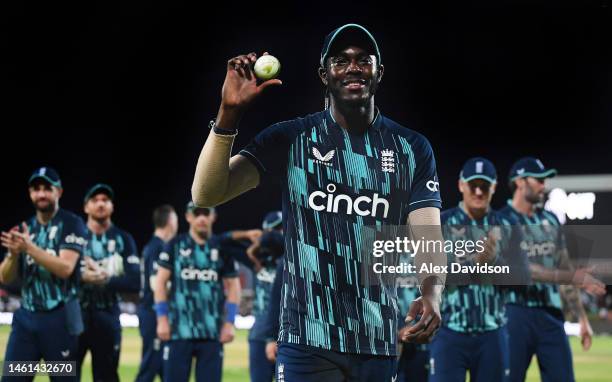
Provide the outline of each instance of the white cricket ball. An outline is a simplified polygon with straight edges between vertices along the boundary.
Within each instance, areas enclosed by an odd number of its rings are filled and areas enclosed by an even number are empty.
[[[259,57],[255,63],[254,68],[255,75],[262,80],[268,80],[277,77],[280,71],[280,63],[278,59],[273,56],[269,55],[264,55]]]

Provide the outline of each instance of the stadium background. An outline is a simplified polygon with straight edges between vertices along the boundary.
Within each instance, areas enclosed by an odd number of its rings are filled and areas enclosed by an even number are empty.
[[[239,53],[269,51],[281,60],[283,87],[270,90],[245,116],[234,148],[241,147],[270,123],[320,110],[323,106],[323,90],[316,72],[323,36],[345,22],[358,22],[372,30],[380,45],[386,72],[376,101],[385,115],[427,135],[436,154],[444,208],[454,206],[459,200],[455,179],[464,160],[478,154],[493,160],[503,180],[512,162],[520,156],[535,155],[564,174],[600,174],[612,172],[612,129],[612,53],[609,48],[612,22],[609,0],[572,2],[522,1],[443,6],[404,4],[402,9],[391,3],[336,3],[278,8],[271,4],[232,5],[232,9],[214,9],[205,3],[167,2],[74,2],[4,5],[5,29],[3,135],[0,156],[3,165],[1,229],[6,230],[33,212],[26,191],[26,179],[35,167],[45,164],[59,169],[66,190],[60,205],[80,213],[83,194],[95,182],[111,183],[117,193],[114,222],[134,235],[140,249],[151,234],[150,214],[155,205],[171,203],[182,213],[187,203],[195,162],[207,133],[207,122],[216,115],[226,60]],[[265,212],[280,207],[280,191],[273,185],[265,185],[219,208],[218,230],[258,227]],[[597,194],[594,219],[588,223],[612,224],[612,193]],[[509,196],[508,186],[502,181],[492,204],[499,208]],[[594,371],[598,364],[594,352],[583,355]]]

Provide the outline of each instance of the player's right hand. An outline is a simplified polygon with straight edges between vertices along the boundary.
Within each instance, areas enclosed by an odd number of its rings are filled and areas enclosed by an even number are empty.
[[[490,231],[487,236],[485,243],[483,252],[475,256],[478,263],[485,263],[490,264],[496,257],[496,245],[497,241],[493,232],[494,231]]]
[[[221,108],[227,110],[244,111],[257,96],[269,86],[280,85],[283,83],[278,79],[271,79],[259,84],[257,83],[257,79],[253,70],[253,67],[257,59],[257,54],[253,52],[245,55],[241,55],[231,58],[227,63],[227,70],[225,79],[222,90],[222,99]],[[264,56],[268,53],[264,51]]]
[[[234,339],[235,335],[234,326],[233,324],[229,322],[225,322],[222,327],[221,330],[220,337],[219,335],[219,340],[222,344],[232,342]]]
[[[3,247],[7,248],[7,249],[11,255],[16,256],[21,253],[18,248],[18,244],[16,240],[13,236],[12,233],[20,231],[18,226],[14,226],[9,232],[1,232],[1,242]]]
[[[400,331],[399,339],[403,342],[412,342],[421,344],[425,343],[429,343],[439,327],[441,322],[440,305],[440,297],[436,295],[430,296],[422,296],[413,301],[408,312],[406,319],[407,326]],[[422,317],[413,325],[409,324],[419,315]]]
[[[158,338],[163,341],[167,341],[170,340],[170,327],[168,319],[166,316],[162,316],[157,318],[157,327],[156,331],[157,335]]]
[[[276,341],[272,341],[267,343],[265,348],[266,358],[271,362],[275,362],[276,360],[278,348],[277,347],[277,343]]]

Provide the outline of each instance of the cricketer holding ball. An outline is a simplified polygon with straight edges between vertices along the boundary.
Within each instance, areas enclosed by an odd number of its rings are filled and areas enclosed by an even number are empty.
[[[417,238],[423,236],[417,231],[425,225],[437,227],[425,234],[429,240],[441,240],[439,211],[441,204],[433,150],[425,137],[383,116],[373,101],[384,71],[377,42],[369,31],[357,24],[347,24],[331,32],[325,39],[320,58],[319,76],[329,95],[328,109],[307,116],[275,124],[260,132],[251,143],[236,155],[229,158],[238,123],[250,103],[268,87],[281,85],[281,80],[274,79],[258,84],[252,71],[257,57],[255,53],[234,57],[228,61],[220,109],[198,161],[191,195],[196,205],[209,206],[221,204],[253,188],[268,178],[275,178],[281,181],[286,251],[282,278],[283,288],[276,372],[276,381],[390,381],[396,376],[397,340],[428,341],[440,324],[439,304],[444,275],[420,274],[423,297],[416,300],[408,311],[409,321],[421,313],[421,320],[398,333],[397,295],[395,285],[369,284],[362,275],[362,227],[410,224]],[[446,265],[446,256],[424,255],[416,258],[418,264]]]

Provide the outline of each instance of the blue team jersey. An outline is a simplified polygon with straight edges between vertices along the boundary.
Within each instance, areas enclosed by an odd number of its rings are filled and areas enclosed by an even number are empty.
[[[106,310],[113,308],[119,301],[119,292],[138,292],[139,278],[139,257],[133,236],[112,224],[107,231],[100,235],[87,231],[87,244],[84,255],[90,257],[103,269],[110,273],[109,281],[104,285],[94,285],[82,283],[79,295],[82,309],[92,308]],[[123,269],[123,274],[113,274],[115,262],[121,262]]]
[[[165,245],[164,249],[159,255],[157,262],[160,267],[164,267],[172,272],[170,289],[168,297],[170,326],[172,339],[218,339],[224,317],[224,306],[225,296],[222,278],[237,277],[237,266],[234,260],[224,249],[225,242],[229,240],[228,235],[213,235],[205,244],[201,245],[195,242],[188,232],[180,235]]]
[[[521,226],[524,237],[521,246],[527,254],[530,262],[552,269],[558,269],[561,261],[560,255],[561,251],[566,249],[565,240],[558,219],[551,213],[542,209],[536,209],[531,217],[520,213],[513,208],[509,200],[507,205],[501,210],[506,216],[510,216],[517,220]],[[507,298],[507,303],[524,305],[528,307],[551,308],[561,310],[561,296],[557,284],[536,282],[522,290],[509,292]]]
[[[154,235],[149,242],[144,246],[142,254],[140,266],[141,279],[140,292],[140,305],[148,309],[152,309],[154,304],[154,296],[153,292],[154,278],[156,276],[158,265],[156,261],[159,255],[163,250],[165,243],[162,239]]]
[[[37,263],[28,254],[21,254],[19,266],[22,283],[22,307],[30,311],[48,311],[53,309],[73,298],[77,298],[78,284],[78,274],[79,268],[77,263],[74,271],[70,277],[66,279],[59,278]],[[55,256],[59,256],[61,250],[73,250],[82,255],[86,242],[86,228],[81,218],[74,214],[63,209],[59,209],[51,221],[44,225],[40,224],[34,216],[27,221],[28,226],[33,243],[47,252]]]
[[[281,181],[285,242],[285,260],[279,342],[312,346],[344,353],[397,355],[397,299],[395,286],[370,285],[362,277],[363,249],[362,230],[363,226],[406,225],[409,212],[426,207],[441,207],[434,156],[429,143],[421,134],[403,127],[378,113],[370,127],[362,134],[353,134],[340,127],[327,110],[300,118],[275,124],[261,132],[240,154],[251,160],[260,172],[262,180],[269,178]]]
[[[270,307],[270,298],[273,284],[276,277],[276,271],[277,265],[275,264],[269,264],[261,269],[255,276],[255,296],[253,304],[253,314],[255,318],[255,322],[249,332],[249,340],[262,341],[267,341],[268,337],[265,331],[265,321],[267,318],[268,310]]]
[[[490,284],[474,284],[470,285],[452,285],[447,287],[441,306],[442,325],[452,330],[465,333],[481,333],[497,329],[506,324],[506,318],[504,296],[505,288]],[[497,211],[491,209],[482,219],[476,220],[469,217],[463,209],[461,204],[457,207],[443,211],[441,215],[445,240],[479,240],[487,236],[492,229],[500,229],[496,246],[496,264],[509,262],[523,264],[526,272],[526,256],[519,246],[522,238],[520,230],[515,219],[504,215]],[[455,257],[451,254],[455,260],[468,262],[472,261],[466,257]],[[470,226],[465,229],[461,226]]]

